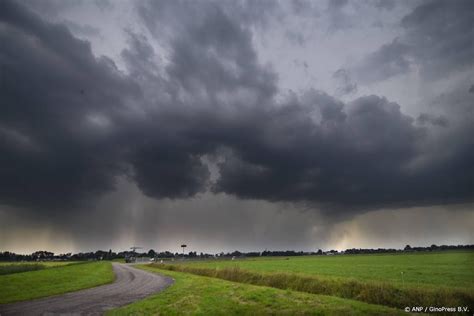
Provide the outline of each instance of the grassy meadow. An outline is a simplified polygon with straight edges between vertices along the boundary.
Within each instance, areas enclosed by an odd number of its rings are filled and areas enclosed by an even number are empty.
[[[172,277],[176,281],[173,285],[162,292],[145,299],[118,309],[109,311],[106,315],[405,315],[406,313],[396,309],[341,298],[273,288],[274,287],[257,286],[185,273],[162,270],[150,265],[140,267],[140,268]]]
[[[50,268],[38,270],[4,275],[0,275],[0,304],[20,301],[55,295],[78,290],[113,282],[114,276],[110,262],[94,262],[90,263],[54,265],[52,262]]]
[[[403,310],[407,306],[467,306],[474,310],[474,251],[445,251],[392,254],[350,255],[287,257],[263,257],[232,260],[228,259],[183,261],[137,265],[138,268],[172,277],[176,282],[163,291],[129,305],[108,311],[109,315],[344,315],[391,315],[408,314]],[[45,266],[38,270],[0,275],[0,304],[26,300],[74,291],[113,282],[114,276],[110,262],[92,262],[76,264],[60,263],[39,263]],[[11,268],[11,264],[0,264],[0,269],[4,267]]]
[[[73,264],[76,262],[0,262],[0,275],[10,274],[15,273],[40,270],[53,267],[61,266],[66,265]]]
[[[240,260],[213,260],[189,262],[185,266],[218,269],[239,267],[238,268],[251,271],[269,273],[280,272],[303,275],[314,275],[337,279],[345,279],[349,278],[367,281],[379,281],[388,282],[399,286],[433,288],[445,287],[474,290],[474,251],[445,251],[443,252],[429,252],[390,254],[346,255],[320,256],[251,258]]]
[[[178,271],[244,283],[317,294],[322,294],[357,300],[369,303],[401,308],[408,306],[474,306],[474,252],[453,252],[374,255],[347,255],[300,257],[281,257],[234,260],[212,260],[171,264],[154,264],[155,267],[172,271]]]

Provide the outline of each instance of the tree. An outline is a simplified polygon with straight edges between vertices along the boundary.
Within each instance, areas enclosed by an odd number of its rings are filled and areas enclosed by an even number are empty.
[[[151,248],[148,252],[148,256],[154,258],[156,256],[156,252],[152,249]]]

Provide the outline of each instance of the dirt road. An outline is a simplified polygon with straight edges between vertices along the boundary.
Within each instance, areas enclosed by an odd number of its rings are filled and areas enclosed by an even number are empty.
[[[114,283],[93,288],[51,297],[16,303],[0,305],[0,316],[15,315],[100,315],[105,311],[109,309],[125,305],[144,298],[150,295],[160,291],[172,284],[173,279],[134,268],[128,265],[117,263],[113,263],[113,268],[116,275],[116,280]]]

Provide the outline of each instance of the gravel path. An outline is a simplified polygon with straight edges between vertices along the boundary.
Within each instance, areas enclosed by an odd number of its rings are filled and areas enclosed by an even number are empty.
[[[117,279],[114,283],[69,293],[61,295],[21,302],[9,304],[0,305],[0,316],[15,315],[102,315],[106,310],[132,303],[164,289],[174,282],[171,278],[166,277],[134,268],[132,266],[118,263],[113,263],[113,269]]]

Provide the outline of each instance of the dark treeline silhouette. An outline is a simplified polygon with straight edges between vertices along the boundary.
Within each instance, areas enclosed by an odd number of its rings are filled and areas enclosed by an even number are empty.
[[[176,252],[173,253],[169,251],[159,252],[151,249],[147,252],[140,253],[129,251],[125,251],[116,253],[111,250],[107,251],[99,250],[95,252],[89,252],[73,254],[69,253],[56,255],[52,252],[46,251],[37,251],[31,254],[26,255],[13,253],[8,251],[0,252],[0,261],[76,261],[99,260],[106,260],[123,259],[131,257],[144,257],[165,260],[169,260],[177,258],[197,259],[216,258],[238,258],[268,256],[280,256],[285,257],[315,255],[331,255],[354,254],[394,253],[401,253],[427,251],[462,250],[474,250],[474,245],[432,245],[428,247],[412,247],[408,245],[403,249],[384,248],[370,249],[358,249],[354,248],[343,251],[332,250],[324,251],[320,249],[314,252],[295,251],[291,250],[283,251],[273,251],[265,250],[261,252],[244,252],[236,251],[226,253],[222,252],[218,254],[199,253],[191,251],[186,254]]]

